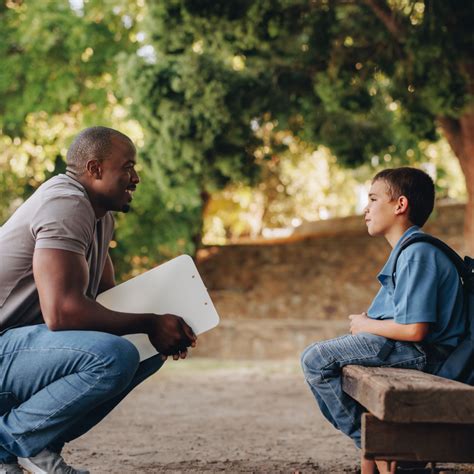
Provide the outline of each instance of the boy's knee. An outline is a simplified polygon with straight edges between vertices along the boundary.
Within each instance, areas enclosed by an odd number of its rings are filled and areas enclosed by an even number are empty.
[[[306,378],[310,375],[320,371],[326,364],[322,357],[321,352],[319,349],[319,343],[313,343],[304,350],[301,356],[301,366]]]

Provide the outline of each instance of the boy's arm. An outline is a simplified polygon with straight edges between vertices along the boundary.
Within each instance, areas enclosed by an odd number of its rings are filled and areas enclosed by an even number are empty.
[[[377,320],[368,317],[366,313],[349,315],[350,323],[350,331],[353,335],[364,332],[382,336],[388,338],[401,341],[405,341],[418,342],[423,340],[427,335],[429,331],[429,323],[424,323],[402,324],[396,323],[393,319]]]

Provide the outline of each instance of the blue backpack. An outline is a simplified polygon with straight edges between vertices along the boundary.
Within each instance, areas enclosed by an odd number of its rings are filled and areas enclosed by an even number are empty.
[[[392,276],[392,280],[395,287],[395,274],[398,258],[403,250],[414,243],[419,242],[426,242],[437,247],[447,255],[455,266],[459,274],[462,284],[464,292],[464,306],[463,310],[466,317],[466,332],[464,337],[456,348],[453,350],[435,375],[462,382],[470,385],[474,385],[474,259],[467,256],[463,259],[450,247],[442,241],[428,234],[417,233],[407,238],[400,247],[395,259]]]

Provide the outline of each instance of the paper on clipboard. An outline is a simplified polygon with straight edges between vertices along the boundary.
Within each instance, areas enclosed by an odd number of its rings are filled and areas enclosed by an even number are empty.
[[[187,255],[182,255],[102,293],[95,299],[102,305],[112,310],[133,313],[153,313],[160,314],[171,313],[182,317],[197,335],[209,330],[216,326],[219,322],[219,317],[196,267],[191,257]],[[129,340],[138,348],[141,361],[157,353],[145,334],[134,334],[125,336]]]

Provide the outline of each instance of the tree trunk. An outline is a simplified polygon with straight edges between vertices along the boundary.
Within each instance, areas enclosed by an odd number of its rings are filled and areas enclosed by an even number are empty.
[[[194,255],[196,255],[198,250],[203,246],[202,242],[204,217],[205,217],[208,206],[210,202],[211,195],[206,191],[202,190],[200,194],[201,200],[202,202],[201,219],[199,227],[200,231],[192,236],[192,241],[195,247]]]
[[[470,107],[459,119],[454,119],[446,117],[440,117],[438,121],[450,145],[458,159],[466,181],[467,197],[464,224],[464,228],[465,250],[468,255],[474,256],[474,108]]]

